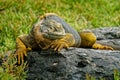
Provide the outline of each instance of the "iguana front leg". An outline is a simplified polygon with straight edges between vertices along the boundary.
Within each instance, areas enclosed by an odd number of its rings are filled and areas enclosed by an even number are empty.
[[[75,42],[75,40],[72,34],[68,33],[66,33],[66,34],[63,38],[54,40],[50,45],[50,48],[54,49],[54,51],[58,51],[58,53],[61,49],[65,48],[69,48],[70,46],[74,46]]]
[[[20,62],[24,63],[24,56],[27,56],[27,51],[31,50],[32,49],[28,47],[28,49],[21,39],[22,38],[26,38],[26,36],[22,35],[20,36],[16,39],[16,48],[15,55],[17,55],[18,59],[18,64],[22,63]]]

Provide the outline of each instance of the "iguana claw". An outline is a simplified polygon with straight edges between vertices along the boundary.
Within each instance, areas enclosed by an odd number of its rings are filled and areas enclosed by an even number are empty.
[[[69,48],[69,47],[74,45],[75,43],[75,42],[74,38],[72,34],[67,33],[62,39],[58,39],[54,41],[50,44],[50,48],[54,49],[54,50],[59,52],[61,49],[65,48]]]
[[[24,63],[24,57],[27,56],[27,51],[31,50],[31,48],[26,48],[26,47],[19,38],[16,39],[17,47],[15,54],[17,56],[18,60],[18,64],[21,64],[21,62]]]
[[[65,42],[67,41],[61,40],[57,40],[59,41],[55,41],[55,42],[51,44],[50,48],[54,49],[54,51],[58,51],[58,53],[61,49],[65,48],[69,48],[69,45]]]

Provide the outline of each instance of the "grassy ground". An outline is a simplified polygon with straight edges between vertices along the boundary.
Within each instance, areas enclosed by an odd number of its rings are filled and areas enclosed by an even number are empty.
[[[28,33],[31,28],[33,23],[39,18],[39,16],[49,12],[55,13],[64,18],[66,22],[67,22],[74,28],[79,31],[80,31],[83,29],[102,27],[115,26],[119,26],[120,24],[120,0],[0,0],[0,54],[3,53],[3,54],[7,52],[9,50],[13,50],[15,47],[15,40],[17,36]]]

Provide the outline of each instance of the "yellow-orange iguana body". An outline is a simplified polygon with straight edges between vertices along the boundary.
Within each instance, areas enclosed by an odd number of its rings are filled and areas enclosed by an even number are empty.
[[[23,63],[24,61],[24,56],[27,56],[27,51],[37,49],[46,49],[51,48],[55,50],[55,51],[59,51],[64,48],[74,47],[78,47],[91,48],[98,49],[113,50],[113,48],[108,46],[106,46],[96,43],[96,37],[92,32],[88,31],[81,32],[79,33],[71,27],[62,19],[56,15],[51,13],[46,13],[48,14],[43,15],[37,23],[33,25],[33,27],[28,35],[23,35],[19,36],[16,40],[16,49],[15,53],[18,57],[18,64]]]

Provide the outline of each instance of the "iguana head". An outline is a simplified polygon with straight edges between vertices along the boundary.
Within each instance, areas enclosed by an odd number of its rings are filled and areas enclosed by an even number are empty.
[[[65,31],[61,24],[55,21],[56,20],[48,19],[47,18],[42,20],[41,20],[40,24],[41,23],[40,25],[41,29],[40,27],[40,32],[42,32],[42,33],[45,38],[54,39],[58,39],[62,38],[65,34]]]

